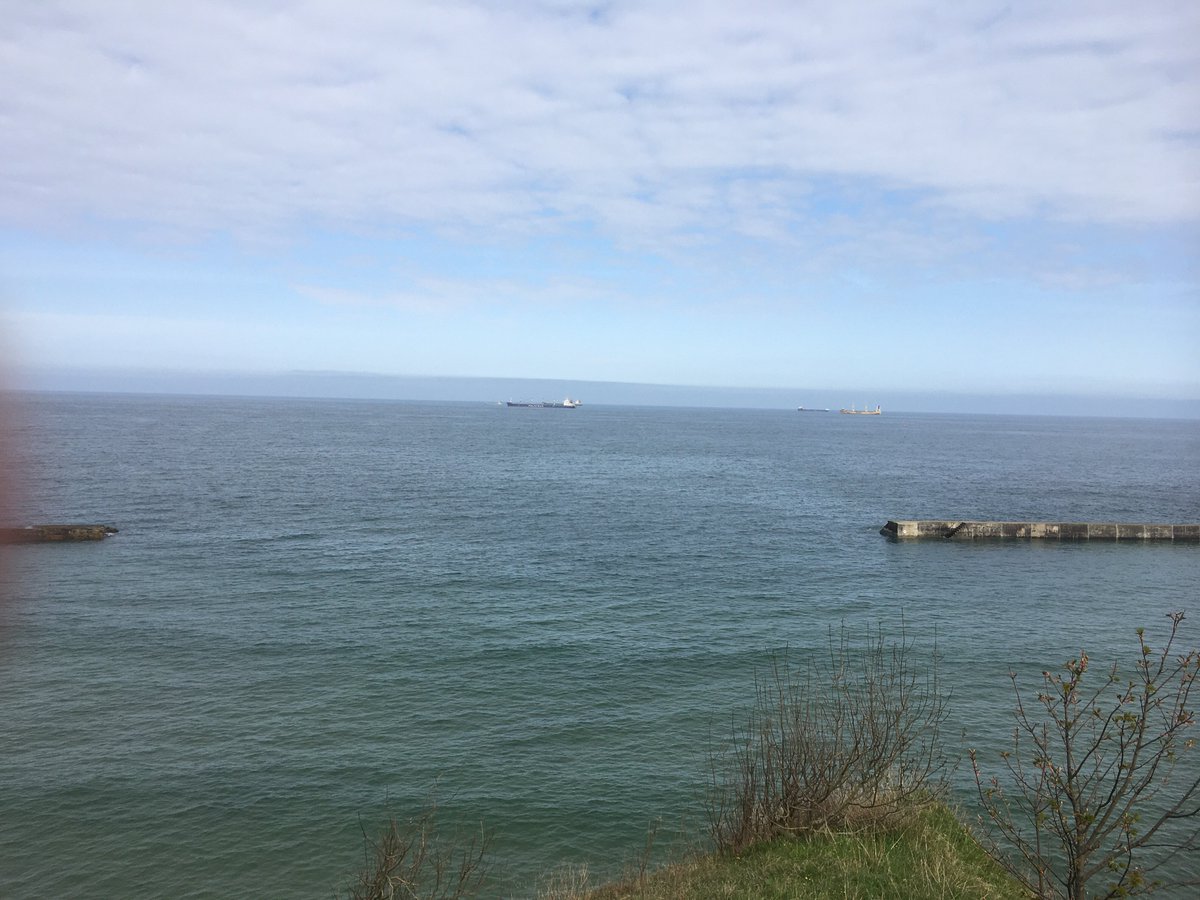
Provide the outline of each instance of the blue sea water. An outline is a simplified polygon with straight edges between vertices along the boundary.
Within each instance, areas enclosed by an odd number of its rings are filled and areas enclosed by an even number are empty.
[[[122,530],[104,543],[4,547],[4,593],[0,599],[0,896],[331,897],[362,864],[362,830],[419,807],[436,787],[444,819],[495,829],[496,896],[532,896],[539,877],[566,861],[607,873],[640,850],[649,824],[702,828],[708,750],[752,697],[754,673],[780,647],[799,654],[825,645],[830,627],[875,628],[939,647],[951,696],[954,742],[995,749],[1011,724],[1010,668],[1028,680],[1086,648],[1095,660],[1135,650],[1134,626],[1160,632],[1174,608],[1199,619],[1200,547],[1174,545],[888,542],[877,531],[889,517],[1192,522],[1200,520],[1200,422],[890,413],[868,418],[788,411],[590,407],[573,410],[510,409],[495,405],[102,395],[18,394],[6,437],[16,451],[21,520],[106,522]]]

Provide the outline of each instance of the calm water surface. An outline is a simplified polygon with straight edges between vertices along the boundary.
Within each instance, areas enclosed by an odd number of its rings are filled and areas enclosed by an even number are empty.
[[[74,893],[119,897],[331,896],[362,861],[360,827],[418,806],[436,785],[448,821],[484,821],[496,829],[497,896],[530,896],[538,877],[565,860],[606,872],[640,850],[648,822],[701,824],[707,748],[749,698],[755,668],[782,646],[803,654],[842,622],[938,640],[953,693],[953,730],[991,747],[1009,727],[1008,669],[1031,677],[1086,647],[1096,659],[1133,646],[1133,627],[1161,628],[1167,610],[1188,609],[1198,621],[1199,548],[1163,545],[888,543],[877,532],[887,518],[982,518],[1091,521],[1200,521],[1200,422],[888,414],[869,418],[791,412],[584,407],[576,411],[509,409],[493,405],[23,394],[9,436],[24,457],[20,520],[113,522],[122,533],[100,544],[7,548],[0,630],[0,896],[18,898]]]

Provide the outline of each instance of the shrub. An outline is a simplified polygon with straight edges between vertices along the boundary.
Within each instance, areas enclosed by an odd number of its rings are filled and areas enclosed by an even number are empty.
[[[353,900],[458,900],[475,896],[487,878],[491,834],[482,828],[468,835],[441,833],[436,822],[437,804],[432,800],[419,814],[407,820],[390,817],[378,838],[373,840],[364,829],[364,865],[357,878],[347,889],[347,897]]]
[[[1183,612],[1170,614],[1171,630],[1161,651],[1153,651],[1138,628],[1139,649],[1132,677],[1124,678],[1115,665],[1105,673],[1095,674],[1086,652],[1066,663],[1062,673],[1045,672],[1035,703],[1026,705],[1015,675],[1011,673],[1016,702],[1012,750],[1000,754],[1007,773],[1005,785],[996,777],[984,778],[974,749],[971,758],[980,799],[997,836],[1011,851],[999,857],[1037,896],[1072,898],[1125,896],[1167,886],[1153,871],[1171,857],[1197,848],[1197,829],[1179,822],[1200,813],[1200,777],[1195,770],[1177,780],[1181,752],[1194,748],[1195,739],[1189,736],[1196,720],[1189,698],[1200,667],[1200,651],[1175,652]]]
[[[945,716],[945,701],[938,678],[936,643],[928,667],[914,665],[914,643],[902,632],[899,642],[888,643],[878,629],[856,643],[845,625],[829,635],[828,652],[796,665],[787,653],[773,659],[767,674],[756,677],[755,700],[744,724],[734,726],[732,747],[712,755],[709,807],[710,835],[718,849],[738,853],[753,844],[783,836],[834,828],[888,825],[931,800],[942,786],[946,762],[936,745]]]

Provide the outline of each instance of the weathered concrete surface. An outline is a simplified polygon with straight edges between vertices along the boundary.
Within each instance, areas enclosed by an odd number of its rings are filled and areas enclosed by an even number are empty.
[[[1063,523],[921,520],[888,521],[879,533],[894,539],[936,538],[958,540],[1001,539],[1079,541],[1167,541],[1200,543],[1200,524]]]
[[[47,524],[22,527],[8,527],[0,528],[0,544],[93,541],[101,540],[112,534],[118,533],[118,529],[112,526],[96,524]]]

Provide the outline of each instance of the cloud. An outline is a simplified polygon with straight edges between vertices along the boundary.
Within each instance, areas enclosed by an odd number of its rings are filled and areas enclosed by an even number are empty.
[[[601,302],[608,304],[632,303],[618,288],[585,279],[556,277],[520,280],[484,278],[440,278],[425,276],[414,280],[411,286],[403,290],[364,290],[313,284],[298,284],[293,287],[296,293],[327,307],[369,310],[395,310],[420,313],[498,312],[519,307],[547,312],[566,307]]]
[[[678,240],[710,228],[753,239],[784,240],[821,212],[805,202],[815,186],[846,185],[903,193],[908,203],[946,215],[999,219],[1034,216],[1125,224],[1194,222],[1200,215],[1195,109],[1200,109],[1200,6],[1168,2],[1071,5],[918,4],[410,2],[395,4],[311,2],[168,4],[62,1],[9,8],[0,24],[0,77],[10,88],[0,100],[0,220],[21,228],[121,222],[139,228],[259,235],[311,222],[525,234],[584,225],[623,242]]]

